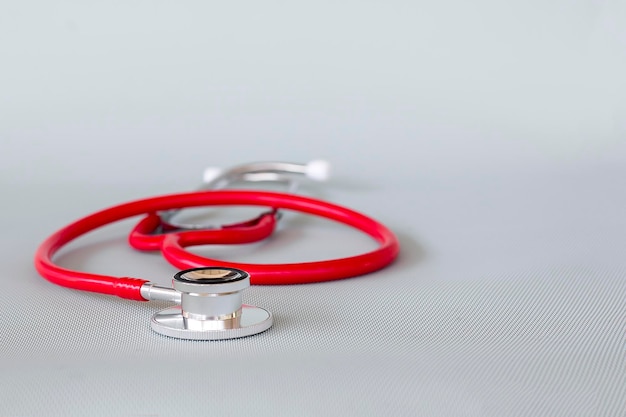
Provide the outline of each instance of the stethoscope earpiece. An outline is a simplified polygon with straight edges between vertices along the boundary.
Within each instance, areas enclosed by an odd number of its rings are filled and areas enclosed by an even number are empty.
[[[282,162],[257,162],[240,165],[227,169],[222,169],[218,167],[208,167],[204,170],[202,184],[198,190],[219,190],[224,189],[238,182],[249,183],[256,183],[263,182],[279,184],[285,187],[285,192],[296,193],[299,186],[298,178],[303,177],[316,182],[325,182],[330,178],[331,166],[328,161],[321,159],[314,159],[305,164]],[[175,218],[183,209],[173,209],[159,213],[162,222],[169,228],[183,230],[194,230],[207,229],[219,227],[215,225],[182,223]]]
[[[272,314],[262,308],[242,304],[242,291],[250,285],[248,273],[239,269],[223,267],[202,267],[182,271],[176,274],[173,279],[173,288],[180,293],[180,306],[168,308],[157,313],[152,317],[151,324],[152,329],[158,333],[175,338],[198,340],[219,340],[243,337],[252,335],[265,331],[273,325],[273,319]]]

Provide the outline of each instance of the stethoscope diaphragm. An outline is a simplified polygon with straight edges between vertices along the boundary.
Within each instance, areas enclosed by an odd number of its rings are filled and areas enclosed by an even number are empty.
[[[250,284],[248,273],[239,269],[223,267],[202,267],[185,270],[176,274],[172,280],[173,288],[181,294],[180,305],[168,308],[157,313],[152,317],[151,326],[154,331],[167,336],[183,339],[202,340],[222,340],[249,336],[265,331],[273,325],[273,315],[266,310],[258,307],[243,304],[242,293]]]

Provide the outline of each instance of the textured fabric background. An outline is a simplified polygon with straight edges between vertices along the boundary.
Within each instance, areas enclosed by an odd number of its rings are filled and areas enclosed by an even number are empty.
[[[278,3],[134,2],[87,5],[77,2],[13,2],[0,8],[0,211],[4,220],[0,237],[0,310],[0,416],[335,415],[480,416],[626,416],[626,182],[626,31],[626,7],[618,1],[361,2],[293,4]],[[324,284],[249,288],[245,300],[274,312],[275,324],[269,331],[252,337],[221,342],[192,342],[167,338],[151,331],[148,319],[166,303],[139,303],[57,287],[38,276],[31,263],[38,243],[61,226],[92,211],[131,199],[194,188],[203,168],[260,160],[305,160],[326,156],[335,166],[335,179],[323,186],[307,185],[304,192],[362,211],[387,224],[401,238],[402,254],[393,266],[367,276]],[[198,247],[198,253],[245,262],[289,262],[331,258],[364,252],[374,246],[368,238],[335,223],[289,214],[270,241],[239,247]],[[56,260],[66,267],[115,275],[138,276],[167,285],[175,270],[156,254],[136,253],[126,246],[125,235],[135,220],[100,229],[65,249]]]

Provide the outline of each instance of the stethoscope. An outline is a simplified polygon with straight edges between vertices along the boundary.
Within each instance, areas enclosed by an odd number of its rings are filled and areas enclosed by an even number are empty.
[[[273,285],[310,283],[334,280],[363,275],[383,268],[395,259],[399,251],[399,244],[395,235],[384,225],[365,215],[347,208],[317,199],[294,194],[297,187],[297,174],[313,180],[326,180],[330,168],[325,161],[313,161],[306,164],[268,162],[245,164],[223,171],[212,169],[205,171],[204,183],[198,191],[152,197],[117,205],[86,216],[64,227],[46,239],[36,251],[35,266],[40,274],[53,283],[70,288],[107,294],[138,301],[161,300],[179,304],[156,313],[151,320],[151,328],[162,335],[184,339],[207,340],[228,339],[252,335],[267,330],[273,324],[273,315],[265,309],[243,304],[242,293],[250,284]],[[378,242],[378,248],[364,254],[332,260],[284,264],[246,264],[210,259],[184,250],[189,246],[211,244],[237,244],[255,242],[269,237],[274,231],[282,208],[338,221],[366,233]],[[55,265],[52,258],[61,248],[78,237],[107,224],[138,215],[144,216],[129,234],[129,244],[137,250],[160,250],[167,261],[182,270],[174,275],[171,288],[156,285],[144,279],[101,275],[71,270]],[[194,206],[266,206],[266,211],[249,220],[221,226],[183,223],[177,219],[180,210]],[[222,189],[238,182],[281,182],[290,192]]]

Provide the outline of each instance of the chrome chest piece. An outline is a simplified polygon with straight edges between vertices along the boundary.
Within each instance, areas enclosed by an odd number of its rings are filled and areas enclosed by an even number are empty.
[[[168,308],[157,313],[152,317],[151,326],[154,331],[167,336],[183,339],[204,340],[218,340],[236,338],[252,335],[265,331],[273,324],[273,317],[269,312],[261,308],[242,304],[242,291],[250,285],[248,273],[238,269],[222,267],[202,267],[182,271],[174,275],[173,284],[174,289],[180,293],[180,306]]]

